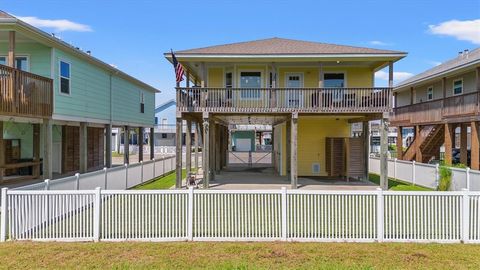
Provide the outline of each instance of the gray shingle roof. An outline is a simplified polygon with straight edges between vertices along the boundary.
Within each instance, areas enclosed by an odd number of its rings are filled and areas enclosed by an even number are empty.
[[[399,88],[404,87],[410,84],[422,81],[428,79],[432,78],[440,74],[463,66],[466,67],[469,65],[479,61],[480,59],[480,48],[477,48],[467,53],[458,56],[439,65],[425,71],[414,76],[399,83],[395,88]]]
[[[404,52],[388,50],[384,50],[360,47],[349,46],[314,42],[296,40],[280,38],[273,38],[236,43],[193,49],[177,51],[176,54],[185,54],[226,55],[272,55],[325,54],[404,54]]]

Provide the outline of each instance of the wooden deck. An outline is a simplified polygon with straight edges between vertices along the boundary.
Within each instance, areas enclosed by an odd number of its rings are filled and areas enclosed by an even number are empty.
[[[205,88],[191,87],[187,88],[177,87],[177,109],[181,112],[210,112],[233,113],[286,113],[290,112],[311,113],[375,113],[390,112],[392,108],[392,93],[391,88]]]
[[[479,105],[480,97],[478,92],[474,92],[461,95],[454,96],[443,99],[439,99],[405,106],[398,107],[393,109],[393,115],[391,119],[391,124],[396,126],[423,125],[450,122],[459,122],[466,121],[480,117],[480,109]]]
[[[53,100],[53,81],[51,79],[27,72],[6,66],[0,64],[0,115],[29,117],[42,118],[48,118],[52,116]]]

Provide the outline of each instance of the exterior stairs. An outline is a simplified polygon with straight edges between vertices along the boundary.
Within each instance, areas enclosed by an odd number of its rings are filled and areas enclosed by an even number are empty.
[[[421,128],[420,135],[416,138],[414,140],[404,153],[403,158],[405,160],[414,160],[416,157],[416,145],[420,144],[420,148],[422,155],[422,162],[425,163],[429,162],[434,156],[437,160],[439,157],[439,148],[443,145],[444,141],[444,125],[432,125],[430,126],[425,126]]]

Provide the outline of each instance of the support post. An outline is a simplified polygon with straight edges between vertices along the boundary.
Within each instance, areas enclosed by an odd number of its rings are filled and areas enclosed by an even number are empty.
[[[10,67],[15,68],[15,48],[16,42],[15,31],[9,31],[9,41],[8,54],[7,65]]]
[[[291,161],[290,163],[291,157],[291,121],[289,118],[286,122],[286,164],[286,169],[287,179],[291,180]]]
[[[124,126],[124,164],[129,164],[129,146],[130,130],[129,126]]]
[[[423,157],[421,149],[420,137],[421,131],[421,126],[416,126],[415,129],[415,152],[416,150],[415,159],[416,161],[422,163],[423,161]]]
[[[52,179],[53,177],[52,166],[52,120],[48,119],[44,119],[43,125],[44,133],[44,145],[43,166],[43,179]]]
[[[369,123],[368,121],[364,121],[362,127],[362,132],[363,140],[364,146],[363,144],[364,152],[364,177],[363,177],[365,181],[368,181],[369,177],[369,141],[370,141],[369,137],[370,133],[369,127]]]
[[[87,124],[86,122],[82,122],[80,123],[79,132],[79,159],[80,173],[86,173],[87,171],[88,157],[87,151],[88,147],[88,131]]]
[[[187,120],[186,123],[186,136],[185,140],[186,148],[186,174],[188,178],[189,173],[190,174],[192,165],[191,162],[192,153],[191,152],[192,146],[191,142],[192,140],[191,136],[192,132],[192,122],[191,120]]]
[[[176,182],[175,187],[179,190],[182,186],[182,138],[183,134],[182,125],[182,118],[177,116],[176,121]]]
[[[222,126],[219,124],[217,124],[215,130],[215,173],[218,174],[220,173],[221,165],[222,153],[221,149],[222,147],[221,142]]]
[[[196,172],[198,172],[199,166],[199,148],[200,124],[201,123],[197,122],[195,124],[195,132],[194,136],[195,144],[195,155],[194,160],[195,168]]]
[[[397,159],[399,160],[403,160],[403,127],[399,126],[397,129],[397,140],[396,144],[397,152]]]
[[[36,162],[40,162],[40,137],[41,139],[40,132],[40,124],[33,124],[33,161]],[[33,166],[33,171],[32,173],[35,178],[39,178],[40,176],[40,164]],[[0,131],[0,132],[4,133],[1,131]]]
[[[465,166],[469,166],[468,162],[467,153],[467,125],[466,123],[462,123],[461,125],[460,123],[460,163],[464,164]]]
[[[388,81],[388,85],[391,89],[393,86],[393,71],[394,73],[393,66],[393,61],[389,61],[388,69],[389,75]]]
[[[150,130],[149,138],[150,150],[150,160],[154,160],[155,158],[155,131],[153,127],[151,127]]]
[[[453,125],[451,124],[446,123],[445,126],[444,131],[445,129],[445,135],[444,146],[445,150],[444,161],[445,165],[452,165],[452,152],[454,133]]]
[[[298,186],[297,164],[297,143],[298,115],[297,113],[293,113],[291,119],[291,151],[290,160],[291,184],[291,188],[295,190]]]
[[[105,127],[105,167],[107,168],[111,168],[112,164],[112,125],[110,124],[106,124]]]
[[[388,120],[387,115],[384,115],[381,121],[380,132],[380,187],[384,190],[388,190]]]
[[[210,162],[209,167],[209,176],[211,181],[214,181],[215,177],[216,164],[215,159],[215,148],[216,144],[215,139],[216,128],[216,124],[214,121],[210,120],[211,121],[210,126],[210,132],[209,147],[210,145],[209,154],[210,154],[209,161]]]
[[[480,170],[480,137],[479,126],[479,122],[472,121],[471,124],[471,169],[476,170]]]
[[[139,127],[138,130],[138,135],[137,139],[139,152],[138,150],[138,160],[139,162],[143,161],[143,157],[144,153],[143,151],[144,141],[144,129],[143,127]]]
[[[209,187],[210,172],[210,162],[209,158],[210,158],[209,152],[210,128],[209,129],[210,123],[208,117],[208,113],[206,113],[203,117],[203,134],[202,136],[203,140],[202,153],[203,181],[203,185],[204,189]]]

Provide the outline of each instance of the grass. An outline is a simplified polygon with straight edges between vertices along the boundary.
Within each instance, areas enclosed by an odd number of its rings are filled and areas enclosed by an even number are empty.
[[[480,269],[480,261],[478,257],[480,245],[450,244],[375,243],[289,243],[271,242],[267,243],[199,242],[148,243],[134,242],[110,243],[56,243],[14,242],[0,245],[0,269],[43,269],[47,268],[64,269],[216,269],[417,269]]]
[[[388,181],[388,186],[389,190],[400,191],[431,191],[431,189],[415,185],[410,184],[402,181],[389,178]],[[369,180],[374,183],[376,184],[380,184],[380,176],[376,174],[369,174]]]
[[[148,182],[137,186],[131,189],[138,190],[152,190],[165,189],[169,189],[173,186],[175,185],[176,174],[175,171],[174,171],[169,174],[162,176],[156,178],[151,181]],[[182,171],[182,178],[186,178],[186,171],[184,168]]]

